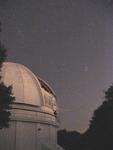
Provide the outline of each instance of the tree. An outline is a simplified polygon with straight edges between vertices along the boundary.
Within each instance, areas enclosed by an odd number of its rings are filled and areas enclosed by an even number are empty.
[[[86,132],[77,136],[77,135],[75,136],[75,132],[71,133],[66,131],[67,130],[62,130],[58,132],[58,144],[60,145],[67,150],[75,150],[73,149],[82,150],[113,150],[113,83],[105,92],[105,99],[101,106],[100,106],[95,110],[92,118],[90,122],[89,127]],[[74,136],[72,136],[73,134]]]
[[[7,55],[6,53],[7,51],[3,45],[2,44],[0,40],[0,129],[5,128],[3,127],[7,127],[9,126],[9,122],[11,113],[10,114],[11,106],[11,105],[15,98],[12,96],[12,88],[10,85],[9,87],[5,86],[5,85],[2,81],[1,71],[3,63],[6,59]],[[1,27],[0,30],[1,32]]]
[[[103,105],[99,106],[97,110],[95,110],[88,129],[86,133],[85,134],[87,138],[87,143],[91,143],[89,145],[89,149],[100,150],[113,150],[113,85],[111,85],[105,93],[105,101],[101,104]]]
[[[68,131],[64,129],[63,130],[59,130],[58,133],[58,140],[57,140],[59,145],[65,149],[66,150],[75,150],[75,149],[79,150],[80,141],[81,137],[81,134],[79,132],[75,131]]]

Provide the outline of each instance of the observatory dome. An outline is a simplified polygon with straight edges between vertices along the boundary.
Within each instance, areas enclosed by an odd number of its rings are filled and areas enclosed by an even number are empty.
[[[6,61],[3,65],[2,70],[2,79],[6,86],[12,86],[12,92],[16,99],[15,102],[16,103],[28,104],[38,106],[42,106],[42,110],[51,112],[51,110],[55,111],[56,109],[56,97],[53,91],[46,82],[41,79],[40,78],[35,76],[28,68],[23,65],[15,63],[7,62]]]
[[[8,86],[12,86],[12,94],[14,95],[15,99],[14,103],[12,105],[11,114],[9,124],[9,128],[8,128],[1,130],[0,137],[0,150],[26,150],[24,149],[31,150],[62,150],[62,148],[58,145],[57,144],[57,129],[59,125],[59,118],[56,100],[56,96],[54,92],[51,88],[45,81],[38,77],[33,74],[28,68],[23,65],[15,63],[8,62],[4,62],[2,68],[1,73],[2,79],[5,85]]]
[[[27,68],[24,66],[20,64],[7,62],[3,64],[2,71],[2,79],[5,85],[8,86],[12,85],[12,92],[14,95],[16,99],[16,101],[14,102],[21,103],[25,103],[40,106],[42,102],[42,97],[40,84],[38,80],[34,74]]]

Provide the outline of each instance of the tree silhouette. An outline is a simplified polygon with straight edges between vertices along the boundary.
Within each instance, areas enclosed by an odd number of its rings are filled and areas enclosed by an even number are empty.
[[[68,131],[64,129],[65,130],[59,130],[58,133],[58,140],[57,140],[59,145],[65,149],[66,150],[75,150],[75,149],[79,150],[79,146],[81,134],[79,132],[73,131]]]
[[[95,110],[92,118],[90,122],[89,127],[86,131],[85,133],[81,134],[79,135],[81,136],[77,136],[77,134],[73,134],[76,132],[71,133],[71,134],[65,130],[62,130],[58,132],[58,144],[62,146],[64,149],[69,150],[76,150],[74,149],[81,150],[113,150],[113,85],[111,85],[105,92],[105,99],[101,106],[100,106]]]
[[[2,81],[1,71],[3,62],[6,60],[7,54],[6,55],[7,50],[5,48],[2,44],[0,40],[0,129],[5,128],[3,127],[7,127],[9,126],[9,122],[11,113],[10,114],[11,105],[15,98],[12,96],[12,88],[10,85],[9,87],[5,86],[5,85]],[[0,27],[0,32],[1,30],[1,25]]]
[[[90,122],[89,128],[88,129],[86,133],[85,134],[86,138],[87,136],[87,140],[88,142],[86,143],[89,143],[89,149],[100,150],[113,150],[113,85],[111,85],[105,93],[105,100],[102,105],[98,107],[98,109],[94,111],[94,114]]]

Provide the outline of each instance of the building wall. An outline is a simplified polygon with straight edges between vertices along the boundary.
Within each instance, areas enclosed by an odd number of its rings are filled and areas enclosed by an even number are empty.
[[[54,126],[46,124],[36,123],[27,122],[17,121],[13,121],[10,123],[10,127],[8,129],[4,129],[0,131],[0,150],[40,150],[39,148],[41,143],[55,144],[56,142],[56,130]]]
[[[6,129],[7,128],[0,130],[0,150],[15,150],[15,122],[11,122],[10,124],[10,128]]]
[[[16,150],[35,150],[36,141],[34,140],[36,140],[35,133],[35,125],[34,123],[22,122],[16,122]]]

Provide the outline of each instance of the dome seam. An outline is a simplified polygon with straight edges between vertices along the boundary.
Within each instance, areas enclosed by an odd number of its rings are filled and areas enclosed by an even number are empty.
[[[21,71],[20,67],[17,63],[16,65],[20,74],[20,76],[22,79],[23,92],[22,94],[23,96],[23,102],[25,102],[24,98],[25,100],[24,89],[24,82],[23,75]]]

